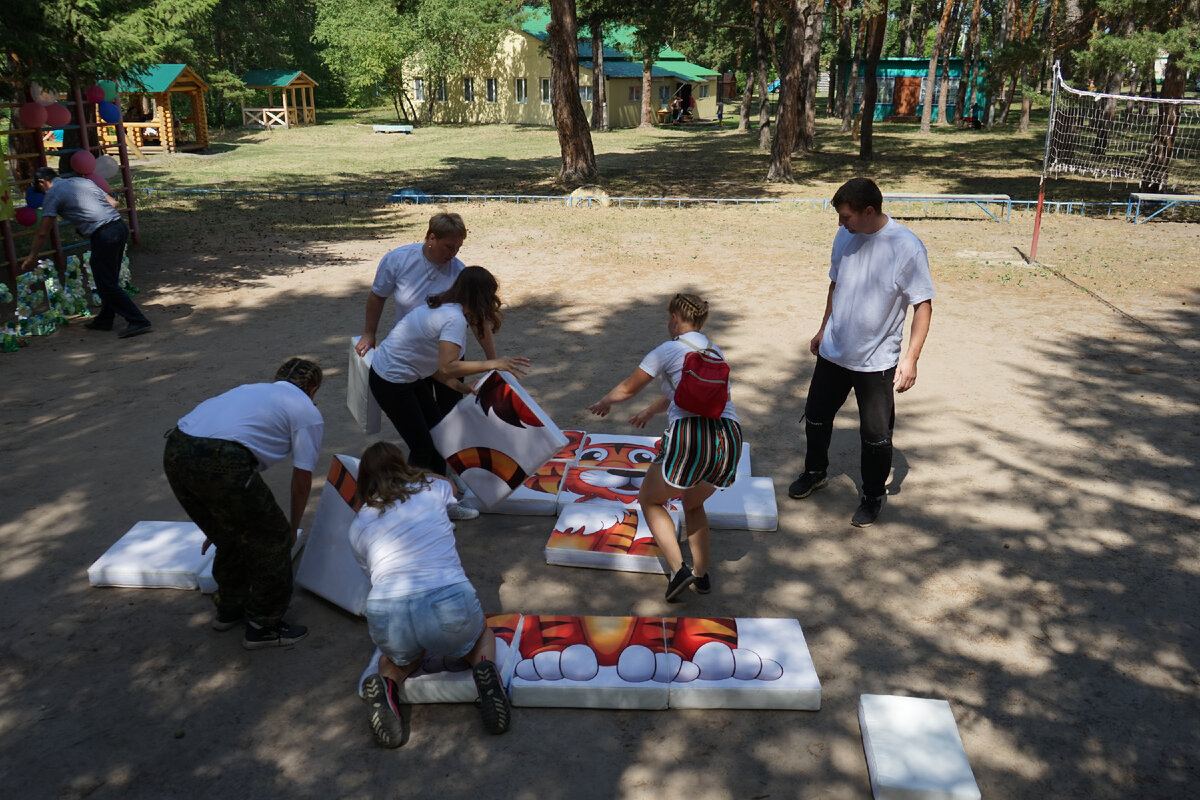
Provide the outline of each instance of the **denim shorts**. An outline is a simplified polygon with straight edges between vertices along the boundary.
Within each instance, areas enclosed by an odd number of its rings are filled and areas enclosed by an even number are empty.
[[[401,597],[367,600],[365,611],[370,637],[385,655],[395,663],[402,666],[410,664],[427,654],[463,658],[472,650],[485,624],[485,619],[474,589],[469,580],[459,583]]]

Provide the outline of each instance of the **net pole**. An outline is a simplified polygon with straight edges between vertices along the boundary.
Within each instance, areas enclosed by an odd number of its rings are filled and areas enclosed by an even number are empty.
[[[1055,114],[1059,83],[1061,79],[1059,64],[1056,60],[1053,71],[1052,90],[1049,118],[1044,151],[1043,167],[1039,185],[1037,206],[1030,255],[1030,261],[1036,262],[1041,221],[1043,213],[1045,189],[1050,146],[1055,125]]]

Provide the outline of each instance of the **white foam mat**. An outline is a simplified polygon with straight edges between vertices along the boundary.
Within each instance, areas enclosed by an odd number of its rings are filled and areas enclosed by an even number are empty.
[[[788,618],[668,618],[664,621],[668,652],[677,668],[670,676],[669,705],[673,708],[725,708],[819,710],[821,705],[821,686],[799,622]]]
[[[515,706],[641,709],[664,709],[668,707],[667,668],[661,618],[530,616],[522,617],[518,651],[520,656],[512,678],[510,695]]]
[[[566,462],[550,460],[528,478],[515,491],[488,509],[473,493],[462,498],[461,503],[489,513],[542,516],[555,516],[558,512],[557,497],[567,465]]]
[[[369,373],[375,351],[373,347],[363,356],[358,356],[355,347],[361,337],[351,337],[348,355],[347,386],[347,405],[353,417],[365,434],[375,434],[381,430],[381,410],[369,387]]]
[[[950,705],[944,700],[883,695],[863,694],[860,698],[858,716],[875,800],[978,800],[981,796],[960,737]]]
[[[352,504],[359,459],[346,455],[335,455],[296,575],[296,584],[354,614],[362,615],[370,588],[370,581],[355,558],[348,541],[348,529],[355,516],[356,511]]]
[[[193,522],[153,521],[142,521],[137,523],[87,569],[89,581],[93,586],[198,589],[198,575],[212,560],[214,553],[211,548],[207,554],[200,554],[206,536]]]
[[[711,529],[734,529],[760,531],[773,531],[778,529],[778,512],[773,482],[770,477],[747,477],[737,477],[731,487],[714,492],[705,502],[705,508]]]
[[[582,503],[569,506],[560,514],[544,550],[547,564],[605,569],[621,571],[666,574],[667,568],[666,560],[656,543],[639,509],[632,509],[605,504]],[[680,513],[671,514],[677,538],[679,535]]]

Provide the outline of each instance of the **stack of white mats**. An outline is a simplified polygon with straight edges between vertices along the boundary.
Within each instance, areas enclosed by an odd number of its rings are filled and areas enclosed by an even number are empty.
[[[203,593],[213,593],[217,587],[212,575],[212,567],[215,551],[212,547],[203,555],[201,551],[206,536],[193,522],[143,521],[137,523],[87,569],[90,585],[103,587],[200,589]],[[301,530],[292,551],[293,559],[305,545],[305,532]]]
[[[979,800],[981,794],[968,761],[949,703],[944,700],[865,694],[860,696],[859,721],[875,800]]]
[[[497,637],[497,664],[514,706],[628,709],[723,708],[819,710],[822,689],[798,620],[788,619],[535,616],[511,614],[487,617]],[[473,702],[477,695],[467,664],[434,657],[402,685],[402,696],[409,702]],[[376,650],[359,681],[376,671],[379,654]]]
[[[300,562],[296,577],[297,584],[354,614],[362,616],[370,589],[370,581],[358,563],[349,544],[348,531],[357,511],[354,499],[359,459],[346,455],[334,455],[312,526],[307,547]]]

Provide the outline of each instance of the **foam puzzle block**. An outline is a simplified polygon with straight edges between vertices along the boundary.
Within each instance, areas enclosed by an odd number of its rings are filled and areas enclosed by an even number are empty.
[[[209,594],[215,593],[218,587],[212,572],[215,554],[210,554],[214,557],[209,559],[205,566],[197,575],[198,587],[202,593]],[[297,556],[303,549],[307,541],[307,532],[300,528],[297,532],[297,539],[291,550],[291,556],[294,563],[293,573],[299,567],[295,563]]]
[[[335,455],[322,494],[296,576],[295,583],[356,615],[362,615],[371,582],[354,557],[348,541],[348,531],[357,511],[353,498],[357,486],[356,479],[359,459],[346,455]]]
[[[660,437],[587,434],[579,450],[575,465],[583,467],[611,469],[642,470],[648,469],[656,453]]]
[[[88,568],[88,580],[93,586],[198,589],[198,575],[212,560],[214,554],[212,550],[202,556],[201,549],[206,537],[193,522],[143,521],[137,523]]]
[[[635,509],[638,505],[637,499],[645,474],[645,470],[622,470],[591,468],[572,465],[568,467],[558,497],[558,509],[560,514],[573,504],[582,503],[617,505]],[[682,507],[677,498],[668,504],[668,511],[681,511]]]
[[[667,574],[668,570],[666,560],[641,515],[640,509],[632,509],[605,504],[582,503],[570,506],[561,513],[545,547],[545,557],[548,564],[661,574]],[[672,514],[677,537],[679,533],[680,514]]]
[[[864,694],[860,696],[859,719],[873,794],[876,800],[979,800],[981,794],[968,761],[949,703],[945,700]]]
[[[492,371],[483,376],[475,385],[476,394],[460,401],[431,431],[434,444],[447,463],[488,509],[494,507],[568,444],[567,438],[511,375],[503,372]]]
[[[551,461],[564,461],[570,463],[574,463],[578,454],[578,450],[587,434],[585,431],[575,430],[565,430],[561,432],[567,437],[567,444],[565,445],[551,457]]]
[[[420,668],[401,684],[400,696],[402,701],[410,703],[473,703],[478,696],[469,664],[464,660],[435,655],[427,655]],[[486,614],[486,620],[496,637],[496,662],[503,685],[508,688],[517,659],[521,614]],[[362,697],[362,684],[368,676],[377,672],[377,665],[382,652],[376,648],[360,677],[358,684],[358,695]]]
[[[557,501],[558,494],[568,462],[551,460],[530,476],[515,490],[505,498],[488,509],[473,493],[462,498],[461,503],[490,513],[551,516],[558,514]]]
[[[347,405],[352,415],[363,431],[368,434],[378,433],[381,429],[381,410],[369,387],[369,373],[375,351],[375,348],[369,349],[365,356],[360,357],[354,349],[361,337],[351,337],[348,355],[347,388]]]
[[[510,694],[513,704],[519,706],[641,709],[664,709],[668,707],[667,660],[662,619],[655,617],[587,617],[526,615],[521,620],[518,652],[520,656],[511,681]]]
[[[668,658],[669,704],[671,708],[727,708],[819,710],[821,705],[821,686],[799,623],[796,619],[745,618],[666,618],[664,622]]]
[[[773,531],[778,529],[778,513],[773,480],[769,477],[745,477],[737,477],[731,487],[714,492],[705,502],[705,508],[711,529],[735,529],[761,531]]]

